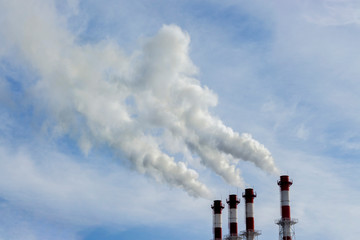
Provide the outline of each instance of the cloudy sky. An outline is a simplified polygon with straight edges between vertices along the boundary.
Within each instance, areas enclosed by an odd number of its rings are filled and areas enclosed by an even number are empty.
[[[212,213],[210,207],[214,199],[226,200],[228,193],[241,194],[246,187],[253,187],[258,195],[255,201],[255,227],[263,232],[259,239],[278,239],[278,227],[273,221],[280,217],[279,190],[276,182],[280,174],[288,174],[294,181],[290,194],[293,217],[299,219],[295,232],[298,239],[356,239],[360,234],[357,222],[360,215],[360,162],[360,2],[350,0],[289,1],[197,0],[140,0],[136,1],[114,0],[99,1],[91,0],[0,0],[0,240],[30,240],[65,239],[69,240],[120,239],[196,239],[207,240],[212,238]],[[239,206],[239,230],[245,230],[243,200]],[[223,215],[223,233],[227,234],[227,208]]]

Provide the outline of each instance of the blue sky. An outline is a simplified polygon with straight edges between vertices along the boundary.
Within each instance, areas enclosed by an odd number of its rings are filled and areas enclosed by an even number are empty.
[[[278,229],[273,220],[280,218],[279,190],[276,182],[280,174],[289,174],[294,181],[290,194],[293,217],[299,219],[296,229],[297,239],[355,239],[360,233],[356,223],[360,214],[360,185],[358,179],[360,163],[359,71],[360,3],[350,0],[292,1],[209,1],[197,0],[140,1],[22,0],[10,1],[0,0],[0,240],[20,240],[67,239],[72,240],[117,239],[212,239],[212,213],[210,207],[213,199],[225,199],[229,193],[242,193],[244,187],[253,187],[259,196],[255,200],[255,227],[263,232],[259,239],[278,238]],[[245,229],[243,200],[239,206],[239,231]],[[227,211],[223,212],[223,233],[227,234]]]

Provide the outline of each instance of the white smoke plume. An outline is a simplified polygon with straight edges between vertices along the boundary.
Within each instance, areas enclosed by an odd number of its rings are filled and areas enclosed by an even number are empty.
[[[183,189],[193,196],[208,197],[210,193],[207,187],[199,181],[197,172],[188,167],[188,163],[177,161],[171,156],[162,141],[171,139],[168,145],[177,144],[176,153],[195,155],[200,157],[203,164],[212,170],[230,184],[242,187],[244,183],[236,166],[230,159],[243,160],[252,162],[258,167],[270,173],[277,173],[273,158],[268,150],[248,134],[238,134],[209,113],[209,108],[217,106],[217,96],[206,87],[202,86],[195,77],[197,70],[188,55],[190,39],[188,35],[175,25],[164,25],[155,36],[147,40],[141,49],[130,56],[126,56],[115,42],[107,40],[94,44],[80,44],[76,42],[76,36],[66,29],[66,21],[56,13],[56,9],[50,1],[41,0],[11,1],[0,1],[0,18],[3,23],[0,29],[0,38],[7,47],[15,50],[37,73],[39,78],[30,91],[37,106],[48,110],[56,123],[54,129],[69,135],[78,140],[79,145],[84,152],[88,152],[93,145],[106,144],[116,153],[124,155],[136,170],[157,180]]]

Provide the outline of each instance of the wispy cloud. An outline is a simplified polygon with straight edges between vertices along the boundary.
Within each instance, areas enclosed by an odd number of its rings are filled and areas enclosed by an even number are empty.
[[[196,206],[200,209],[208,208],[208,201],[181,197],[184,193],[174,190],[169,193],[168,189],[155,184],[145,178],[130,172],[115,163],[105,165],[103,160],[87,159],[86,163],[81,158],[76,160],[56,151],[53,147],[43,144],[37,148],[35,143],[31,150],[26,147],[6,148],[0,147],[1,182],[0,186],[2,199],[1,210],[4,215],[13,216],[8,218],[2,218],[2,222],[7,219],[7,223],[2,224],[1,229],[5,231],[5,227],[18,221],[24,226],[18,228],[36,235],[40,234],[47,223],[52,230],[70,234],[74,234],[83,228],[94,226],[113,226],[117,228],[136,226],[140,224],[159,226],[165,223],[172,225],[182,224],[191,210],[190,205]],[[165,212],[172,208],[173,213],[179,213],[177,222]],[[203,221],[206,215],[201,214],[194,218]],[[4,233],[8,234],[15,234],[15,228]],[[17,239],[21,231],[9,239]],[[33,238],[36,239],[44,239],[43,235]],[[19,221],[22,215],[24,219]]]

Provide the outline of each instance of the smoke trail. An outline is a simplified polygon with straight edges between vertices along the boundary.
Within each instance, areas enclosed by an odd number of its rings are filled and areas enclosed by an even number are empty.
[[[166,25],[161,28],[157,35],[148,40],[141,49],[130,56],[125,56],[117,44],[108,40],[96,44],[80,45],[75,42],[75,37],[66,28],[64,22],[59,20],[54,6],[49,1],[34,0],[21,2],[15,1],[0,2],[1,13],[5,26],[0,33],[7,43],[18,49],[22,57],[37,71],[39,78],[32,90],[36,105],[47,109],[57,124],[54,128],[67,134],[78,140],[79,145],[84,152],[88,152],[94,144],[104,143],[111,147],[114,151],[125,155],[137,171],[150,176],[159,181],[182,188],[191,195],[196,196],[209,197],[209,191],[205,185],[198,180],[198,174],[193,170],[188,168],[187,163],[176,161],[167,152],[166,146],[160,143],[166,136],[179,145],[177,152],[182,153],[190,152],[199,156],[203,164],[211,169],[229,183],[238,186],[243,186],[243,181],[236,166],[230,162],[229,158],[239,159],[252,162],[258,167],[270,173],[277,173],[272,156],[266,148],[246,134],[239,135],[209,113],[208,109],[217,105],[217,96],[206,87],[201,86],[198,80],[194,78],[197,70],[188,56],[189,36],[175,25]]]

